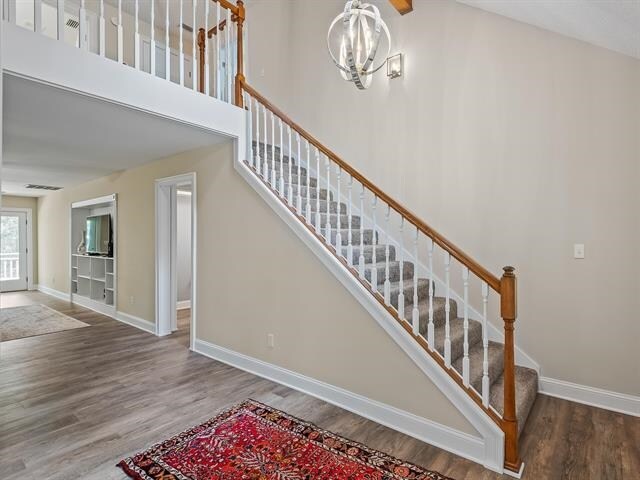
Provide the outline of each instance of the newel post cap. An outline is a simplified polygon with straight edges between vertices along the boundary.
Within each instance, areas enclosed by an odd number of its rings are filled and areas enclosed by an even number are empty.
[[[503,276],[508,277],[515,277],[515,268],[512,266],[506,266],[502,268],[504,272]]]

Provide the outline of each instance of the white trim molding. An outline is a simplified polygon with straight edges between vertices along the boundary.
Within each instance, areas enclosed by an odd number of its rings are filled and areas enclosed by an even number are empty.
[[[498,473],[504,473],[504,433],[498,426],[449,375],[407,332],[371,294],[360,282],[355,281],[352,275],[324,245],[281,201],[274,193],[257,178],[247,165],[243,163],[239,154],[235,159],[234,166],[237,171],[274,211],[310,249],[323,264],[369,313],[375,320],[434,384],[453,404],[480,434],[483,447],[483,454],[473,456],[473,460]]]
[[[118,311],[116,314],[115,319],[121,322],[126,324],[137,328],[146,332],[156,335],[156,326],[153,322],[122,312]]]
[[[191,300],[186,300],[182,301],[178,301],[176,304],[176,309],[179,310],[187,309],[191,308]]]
[[[545,377],[540,377],[539,384],[539,393],[583,404],[633,416],[640,417],[640,396],[635,396],[606,390]]]
[[[93,307],[103,305],[98,302],[86,302],[78,301],[77,297],[73,302],[71,294],[62,292],[43,285],[36,285],[35,288],[42,293],[46,294],[61,300],[76,304],[89,309],[103,314],[123,323],[137,328],[149,333],[156,335],[156,326],[153,322],[122,312],[115,312],[115,314],[107,314]]]
[[[100,302],[77,294],[71,294],[71,302],[94,311],[110,317],[115,318],[116,310],[115,306],[105,304],[104,302]]]
[[[39,284],[34,285],[34,289],[43,293],[64,301],[71,302],[71,297],[70,293],[67,293]]]
[[[25,213],[27,222],[26,227],[26,244],[27,252],[26,259],[27,265],[26,269],[27,283],[27,290],[36,290],[37,288],[33,281],[34,276],[33,233],[33,209],[26,207],[0,207],[0,212],[5,213]]]
[[[213,359],[289,387],[327,402],[427,443],[478,463],[484,463],[485,446],[482,439],[421,417],[411,413],[292,371],[196,338],[194,351]]]

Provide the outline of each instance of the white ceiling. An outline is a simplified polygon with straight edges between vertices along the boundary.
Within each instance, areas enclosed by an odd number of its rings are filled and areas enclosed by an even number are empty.
[[[193,149],[228,141],[225,137],[174,121],[82,95],[5,74],[4,84],[2,192],[8,194],[38,196],[48,192],[24,189],[27,183],[65,187],[78,184],[152,161]]]
[[[640,59],[640,0],[456,0],[459,2],[580,40]]]

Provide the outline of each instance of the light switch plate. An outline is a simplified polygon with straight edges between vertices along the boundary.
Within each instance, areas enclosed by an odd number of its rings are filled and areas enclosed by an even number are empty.
[[[584,244],[574,244],[574,259],[584,259],[585,257],[585,248]]]

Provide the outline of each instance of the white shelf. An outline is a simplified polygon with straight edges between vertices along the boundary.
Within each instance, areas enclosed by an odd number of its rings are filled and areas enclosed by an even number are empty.
[[[104,277],[100,278],[93,278],[92,276],[91,280],[103,283],[105,283],[106,279]]]
[[[90,276],[84,275],[78,275],[78,278],[90,280],[91,278]]]

